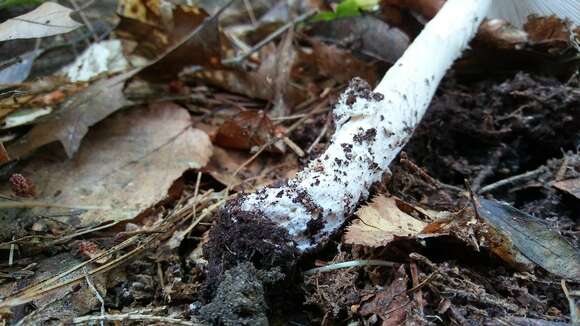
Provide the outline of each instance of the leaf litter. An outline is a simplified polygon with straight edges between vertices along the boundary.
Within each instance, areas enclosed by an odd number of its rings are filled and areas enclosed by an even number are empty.
[[[119,24],[106,34],[97,34],[82,6],[74,8],[75,29],[85,31],[88,50],[111,41],[117,45],[113,55],[120,55],[133,65],[113,68],[112,62],[82,60],[74,66],[78,72],[92,65],[99,68],[81,82],[54,75],[27,78],[30,66],[46,60],[42,54],[31,58],[13,84],[3,85],[0,100],[0,178],[1,251],[6,260],[0,264],[2,296],[0,315],[7,321],[34,324],[53,322],[96,323],[100,321],[176,323],[190,325],[207,322],[324,324],[345,323],[372,325],[494,324],[501,323],[549,325],[577,321],[575,297],[578,284],[578,208],[577,181],[580,176],[577,106],[580,101],[577,54],[569,24],[555,17],[533,17],[520,29],[498,20],[487,21],[467,53],[442,83],[426,117],[386,179],[370,188],[374,200],[364,203],[338,236],[297,263],[298,277],[280,279],[278,270],[264,270],[250,262],[228,272],[222,288],[210,289],[207,280],[218,276],[205,260],[207,236],[224,202],[263,184],[282,184],[327,146],[334,128],[328,112],[346,82],[358,75],[372,83],[399,57],[425,23],[441,7],[441,1],[379,1],[376,5],[349,0],[340,6],[309,1],[293,6],[256,1],[218,2],[196,6],[158,1],[118,1]],[[69,34],[43,38],[48,44]],[[310,19],[322,11],[327,20]],[[229,299],[240,293],[245,294],[234,302]]]
[[[45,37],[70,32],[80,27],[82,25],[69,16],[74,11],[55,2],[47,1],[32,11],[20,16],[9,19],[0,25],[0,41],[19,39]]]

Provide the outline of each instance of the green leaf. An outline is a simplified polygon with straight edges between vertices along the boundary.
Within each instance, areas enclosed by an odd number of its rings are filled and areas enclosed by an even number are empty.
[[[336,19],[342,17],[349,17],[356,16],[360,15],[362,11],[367,11],[372,9],[378,5],[378,0],[343,0],[337,7],[335,12],[327,11],[322,12],[312,18],[312,22],[319,21],[328,21]]]
[[[45,0],[0,0],[0,9],[2,9],[10,7],[28,5],[33,5],[40,4]]]

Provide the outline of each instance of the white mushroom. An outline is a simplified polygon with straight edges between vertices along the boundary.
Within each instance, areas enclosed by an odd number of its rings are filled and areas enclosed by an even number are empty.
[[[569,19],[578,22],[580,9],[577,0],[568,1],[484,0],[448,0],[441,9],[383,78],[373,92],[364,81],[355,78],[334,108],[335,133],[327,150],[281,188],[267,187],[254,193],[243,196],[237,203],[243,211],[257,212],[286,230],[300,251],[306,251],[314,247],[338,229],[361,201],[367,198],[371,184],[381,180],[388,167],[412,135],[415,128],[421,120],[442,78],[453,63],[465,50],[492,6],[491,16],[507,18],[519,25],[527,15],[537,9],[551,9],[558,14],[572,14]]]

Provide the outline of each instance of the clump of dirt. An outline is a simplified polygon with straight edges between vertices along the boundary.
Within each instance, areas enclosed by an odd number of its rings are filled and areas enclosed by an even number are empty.
[[[209,241],[204,247],[204,254],[208,261],[208,281],[206,287],[207,295],[211,295],[221,279],[224,272],[242,262],[250,262],[258,269],[268,270],[274,267],[279,267],[285,274],[289,274],[294,269],[297,257],[297,252],[286,230],[279,227],[274,223],[264,217],[258,212],[248,212],[240,210],[239,200],[232,200],[221,210],[217,222],[212,228],[209,234]]]
[[[225,325],[269,325],[267,314],[268,310],[268,306],[266,303],[264,283],[274,283],[285,276],[278,271],[265,272],[257,270],[251,263],[245,262],[225,272],[222,281],[217,288],[216,293],[211,302],[200,309],[201,317],[214,324]]]

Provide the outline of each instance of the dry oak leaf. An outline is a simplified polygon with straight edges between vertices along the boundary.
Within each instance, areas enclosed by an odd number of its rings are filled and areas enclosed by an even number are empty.
[[[71,18],[70,15],[73,11],[70,9],[54,2],[46,2],[33,10],[23,15],[9,19],[0,25],[0,41],[44,37],[67,33],[74,30],[82,25]]]
[[[372,247],[385,246],[397,237],[411,237],[415,236],[421,232],[426,223],[415,218],[400,210],[397,205],[397,198],[380,195],[372,200],[370,204],[364,206],[358,210],[356,214],[359,218],[352,223],[347,229],[344,241],[345,243],[363,245]]]
[[[73,159],[63,160],[55,156],[54,146],[48,146],[31,157],[30,161],[21,172],[35,182],[39,195],[38,200],[44,202],[67,207],[39,207],[26,211],[29,216],[56,216],[59,221],[78,227],[93,225],[109,221],[118,221],[131,219],[165,198],[174,182],[188,169],[200,168],[206,165],[212,153],[212,145],[206,133],[191,127],[191,118],[187,110],[175,104],[169,103],[159,103],[144,107],[136,108],[120,112],[102,122],[90,130],[80,150]]]

